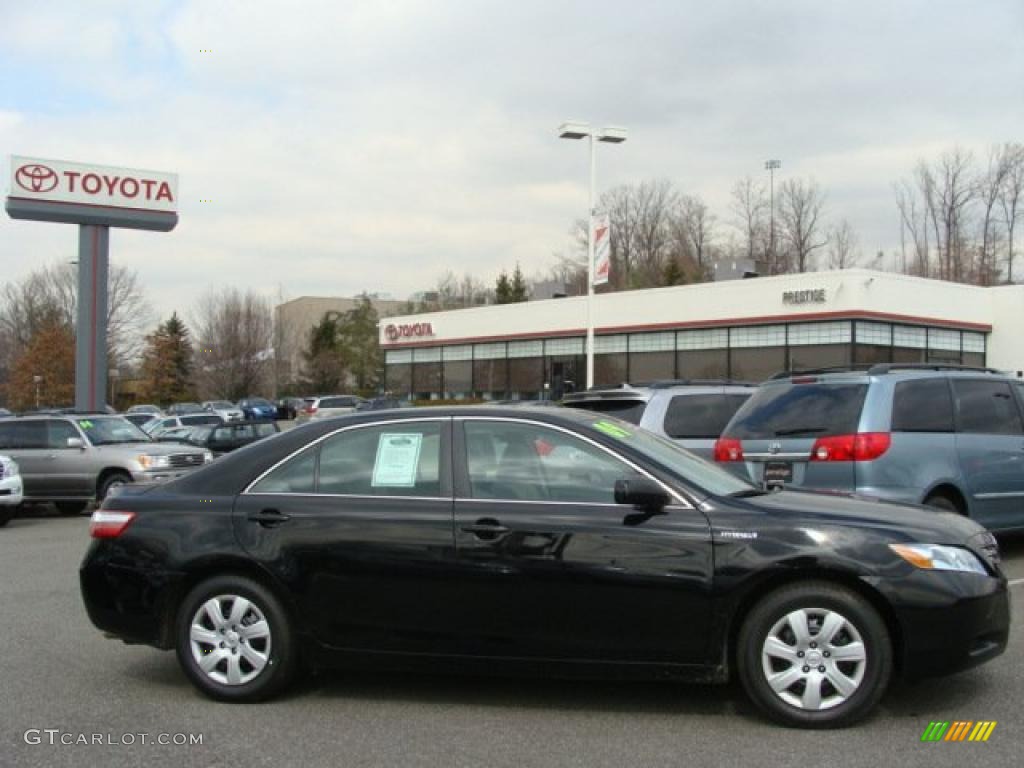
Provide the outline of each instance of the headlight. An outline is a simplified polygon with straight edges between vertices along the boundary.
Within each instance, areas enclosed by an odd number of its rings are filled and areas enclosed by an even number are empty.
[[[936,570],[970,572],[982,575],[989,575],[981,561],[970,551],[959,547],[928,544],[889,544],[890,549],[906,561],[915,567],[927,570]]]
[[[139,455],[137,460],[144,470],[168,468],[170,465],[170,457],[166,455],[152,456],[154,455]]]
[[[209,463],[213,461],[214,457],[211,451],[204,451],[203,455],[204,463]]]

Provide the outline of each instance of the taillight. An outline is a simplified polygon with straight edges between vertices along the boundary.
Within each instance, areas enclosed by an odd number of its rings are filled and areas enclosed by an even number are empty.
[[[742,442],[738,439],[734,438],[722,437],[716,441],[714,449],[714,459],[718,462],[734,462],[743,460],[743,455]]]
[[[306,412],[309,414],[313,414],[317,411],[317,407],[312,405],[311,405],[306,408]]]
[[[104,510],[100,509],[93,512],[91,519],[89,532],[92,538],[103,539],[109,539],[116,538],[122,534],[136,517],[136,513],[132,512],[116,510]]]
[[[878,458],[887,451],[891,443],[890,433],[878,432],[821,437],[817,439],[812,449],[810,461],[870,461]]]

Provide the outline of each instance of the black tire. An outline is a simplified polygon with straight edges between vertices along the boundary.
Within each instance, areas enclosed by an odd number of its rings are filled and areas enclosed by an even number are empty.
[[[16,509],[13,505],[0,505],[0,527],[5,526],[10,520],[14,518]]]
[[[851,725],[867,716],[884,694],[892,674],[893,664],[892,644],[886,624],[868,601],[850,589],[828,582],[812,581],[780,588],[763,598],[748,614],[740,631],[736,654],[739,677],[749,697],[768,716],[783,724],[805,728],[830,728]],[[846,643],[807,646],[800,660],[788,666],[785,660],[770,660],[771,670],[778,675],[793,668],[793,675],[811,674],[807,680],[797,680],[788,688],[778,694],[769,683],[762,654],[767,639],[781,623],[784,627],[780,638],[789,630],[794,649],[801,647],[786,619],[789,614],[800,609],[806,610],[811,630],[808,636],[812,643],[817,635],[812,624],[827,612],[834,612],[847,621],[833,637],[852,644],[858,634],[865,654],[861,662],[837,662],[810,656],[815,652],[822,657],[829,647],[838,655],[836,648],[845,647]],[[818,680],[815,689],[824,704],[839,696],[839,701],[825,708],[803,709],[808,680]],[[837,669],[849,680],[860,675],[859,682],[844,699],[831,680]],[[817,669],[807,666],[795,667],[816,660],[820,665]],[[800,703],[794,704],[783,697],[800,698]],[[818,670],[827,670],[827,675],[817,674]]]
[[[84,501],[57,501],[55,505],[60,515],[65,516],[69,516],[80,515],[86,509],[88,502]]]
[[[924,505],[945,511],[949,511],[958,514],[964,514],[964,510],[960,506],[954,499],[943,493],[934,493],[924,500]]]
[[[120,485],[131,483],[133,479],[127,472],[112,472],[105,476],[99,485],[97,491],[97,502],[102,502],[110,492],[111,488]]]
[[[203,694],[221,701],[244,703],[266,700],[283,690],[293,678],[297,664],[294,633],[287,615],[280,601],[267,589],[253,580],[240,576],[214,577],[198,585],[183,600],[178,611],[175,630],[176,651],[179,662],[189,679]],[[246,657],[243,638],[233,638],[238,645],[232,648],[230,635],[225,635],[219,649],[215,644],[198,643],[194,650],[191,635],[193,620],[208,600],[233,596],[244,598],[261,614],[270,630],[266,643],[261,646],[258,639],[249,641],[253,650],[264,652],[269,643],[266,665],[249,680],[232,684],[214,678],[200,667],[196,654],[221,653],[221,658],[212,672],[226,679],[232,657],[237,657],[243,673],[252,674],[254,670]],[[258,613],[247,613],[237,626],[254,625]],[[216,628],[204,619],[201,625],[218,637]],[[230,601],[220,600],[221,606],[234,606]]]

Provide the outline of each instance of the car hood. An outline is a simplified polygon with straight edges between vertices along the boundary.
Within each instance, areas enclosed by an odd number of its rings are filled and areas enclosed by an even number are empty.
[[[869,529],[894,541],[914,540],[931,543],[961,544],[985,530],[982,526],[958,514],[920,506],[880,500],[865,496],[789,490],[749,498],[744,501],[778,519],[791,518],[791,523],[824,526],[837,526]]]
[[[128,453],[134,455],[142,454],[153,455],[165,455],[185,453],[202,453],[203,450],[186,444],[178,443],[136,442],[138,443],[120,443],[113,445],[104,445],[96,446],[97,451],[115,453]]]

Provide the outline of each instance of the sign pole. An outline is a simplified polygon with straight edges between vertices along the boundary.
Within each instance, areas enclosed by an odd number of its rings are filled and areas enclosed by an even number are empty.
[[[587,222],[588,232],[588,259],[587,282],[586,323],[586,387],[591,389],[594,385],[594,331],[593,308],[594,284],[594,224],[595,202],[596,166],[595,137],[592,132],[589,137],[590,147],[590,169],[588,218]]]
[[[106,406],[107,364],[107,322],[109,255],[109,226],[82,224],[79,228],[78,287],[76,328],[75,383],[75,411],[80,412],[103,412]]]

